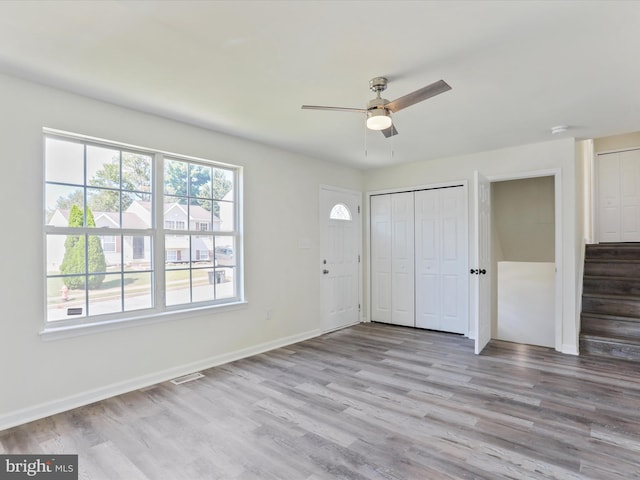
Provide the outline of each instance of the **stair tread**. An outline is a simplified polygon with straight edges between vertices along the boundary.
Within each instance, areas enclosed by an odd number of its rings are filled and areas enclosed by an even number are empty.
[[[628,316],[617,315],[601,313],[594,312],[582,311],[581,313],[581,317],[585,317],[593,319],[601,319],[607,321],[613,321],[636,322],[640,322],[640,317]]]
[[[588,279],[601,280],[605,281],[612,280],[618,280],[626,282],[640,282],[640,278],[636,276],[632,277],[621,275],[609,275],[597,274],[599,275],[584,274],[583,278]]]
[[[640,295],[616,294],[606,293],[600,293],[596,292],[592,293],[586,292],[583,291],[583,297],[594,298],[608,299],[615,300],[621,300],[640,301]]]
[[[640,337],[618,336],[613,336],[609,335],[605,336],[596,334],[584,333],[580,333],[580,339],[599,341],[599,342],[621,344],[631,345],[635,345],[640,346]]]

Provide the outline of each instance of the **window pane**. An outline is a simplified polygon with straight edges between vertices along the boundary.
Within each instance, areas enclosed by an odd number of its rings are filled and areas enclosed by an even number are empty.
[[[89,284],[89,288],[99,288],[104,280],[104,273],[107,272],[107,261],[102,246],[104,242],[104,236],[92,235],[88,235],[88,248],[86,253],[88,262]],[[118,253],[111,258],[113,265],[120,266],[121,262]]]
[[[122,190],[152,192],[152,156],[144,154],[122,151]]]
[[[54,321],[72,318],[85,317],[86,313],[85,303],[86,299],[86,293],[84,289],[71,289],[66,286],[66,283],[76,284],[74,277],[55,277],[47,279],[47,321]]]
[[[188,179],[187,170],[187,163],[182,161],[172,160],[165,160],[164,165],[164,190],[165,194],[187,196]]]
[[[169,306],[189,303],[191,299],[190,290],[191,290],[190,279],[190,270],[186,269],[181,270],[167,270],[165,275],[166,295],[166,304]]]
[[[152,264],[151,236],[124,236],[123,241],[124,258],[125,270],[129,271],[140,270],[151,270]]]
[[[48,184],[46,187],[46,224],[55,226],[64,227],[69,226],[69,214],[71,209],[74,205],[80,209],[81,214],[84,210],[84,191],[82,187],[76,187]]]
[[[70,235],[64,237],[65,239],[62,248],[63,248],[61,257],[59,251],[56,252],[58,256],[53,257],[60,260],[59,267],[60,273],[67,275],[86,274],[85,250],[86,240],[84,235]],[[72,285],[68,284],[66,285],[72,288]],[[81,277],[83,282],[85,277]]]
[[[178,229],[183,230],[187,229],[188,211],[187,199],[173,196],[166,196],[164,203],[164,224],[166,229]]]
[[[343,220],[348,221],[352,220],[351,214],[347,206],[343,204],[335,204],[331,210],[330,215],[330,219],[337,220]]]
[[[235,255],[234,238],[225,236],[215,236],[215,266],[221,267],[226,266],[235,266]]]
[[[198,267],[214,266],[214,238],[211,236],[206,236],[192,236],[191,241],[192,262]]]
[[[101,275],[102,281],[93,287],[91,285],[91,275],[90,278],[90,287],[88,292],[89,300],[89,315],[97,315],[120,312],[122,311],[122,283],[121,274],[116,274]]]
[[[213,210],[214,208],[214,222],[213,227],[214,231],[235,231],[235,218],[234,203],[225,201],[214,201]]]
[[[184,263],[188,264],[190,260],[190,247],[189,243],[190,239],[188,235],[165,235],[165,260],[167,268],[184,268]]]
[[[56,182],[80,185],[84,185],[84,144],[55,138],[45,138],[45,180],[48,182]]]
[[[152,227],[152,212],[151,195],[134,192],[128,192],[122,191],[122,205],[123,209],[122,216],[122,226],[126,228],[147,229]]]
[[[212,168],[207,166],[196,164],[189,164],[189,196],[194,197],[199,197],[211,199],[212,197],[212,185],[211,181],[212,172]]]
[[[87,227],[112,228],[120,228],[120,195],[119,191],[102,189],[87,188],[87,212],[91,211],[91,215],[87,214]],[[93,216],[93,222],[90,220]]]
[[[153,303],[152,290],[153,292],[152,275],[150,272],[138,272],[124,275],[124,307],[125,311],[137,310],[149,308],[153,308]]]
[[[52,234],[46,236],[46,271],[47,275],[55,275],[61,273],[60,266],[64,258],[65,252],[65,244],[67,240],[67,235],[50,235]]]
[[[213,198],[219,200],[228,200],[230,201],[234,199],[234,176],[233,171],[225,169],[215,168],[214,167],[213,172],[212,186],[213,184]]]
[[[192,269],[192,286],[193,284],[192,301],[194,302],[211,301],[215,299],[215,278],[211,269]]]
[[[87,145],[86,152],[87,185],[105,187],[119,188],[120,184],[120,151],[116,149],[91,145]]]
[[[212,217],[211,208],[211,201],[207,201],[192,199],[189,206],[189,223],[187,228],[191,230],[204,231],[211,230]]]
[[[215,271],[217,282],[215,286],[216,288],[216,293],[215,297],[217,300],[236,297],[237,293],[235,287],[236,283],[234,278],[235,274],[235,268],[216,268]]]

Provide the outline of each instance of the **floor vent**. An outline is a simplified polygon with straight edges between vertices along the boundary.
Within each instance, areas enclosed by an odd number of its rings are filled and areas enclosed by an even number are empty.
[[[177,385],[184,384],[184,383],[196,380],[204,377],[203,373],[198,372],[197,372],[189,374],[171,380],[169,381],[175,385]]]

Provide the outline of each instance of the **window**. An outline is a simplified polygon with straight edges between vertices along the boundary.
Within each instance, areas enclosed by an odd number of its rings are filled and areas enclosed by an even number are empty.
[[[176,230],[182,230],[179,236],[165,231],[165,248],[169,259],[169,251],[179,251],[179,259],[167,264],[165,271],[166,301],[168,306],[181,305],[205,301],[215,302],[238,298],[236,257],[217,253],[221,248],[235,250],[237,242],[235,226],[234,171],[199,162],[167,157],[164,162],[164,210],[176,220]],[[203,225],[214,225],[212,229],[202,229]]]
[[[44,143],[45,177],[45,223],[47,324],[52,327],[124,319],[171,310],[180,310],[240,301],[240,278],[237,255],[239,240],[237,220],[238,204],[237,194],[238,168],[157,152],[45,131]],[[156,191],[153,185],[162,185],[162,191]]]
[[[352,219],[351,213],[346,205],[340,203],[333,206],[330,212],[330,219],[335,220],[340,220],[351,221]]]
[[[114,236],[102,236],[102,247],[103,251],[105,254],[110,253],[117,253],[116,246],[116,237]]]

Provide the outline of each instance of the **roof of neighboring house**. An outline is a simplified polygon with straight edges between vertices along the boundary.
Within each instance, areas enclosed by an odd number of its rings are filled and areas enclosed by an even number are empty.
[[[151,215],[151,203],[142,201],[134,201],[126,211],[122,212],[122,220],[124,228],[149,228]],[[117,229],[120,220],[118,212],[106,212],[94,211],[93,214],[98,228],[112,226]],[[190,220],[204,222],[209,222],[213,219],[213,223],[220,220],[210,212],[199,205],[191,205],[189,209],[190,215]],[[63,216],[64,224],[60,221],[61,219],[56,220],[57,215],[54,213],[49,223],[50,225],[61,226],[67,226],[69,217],[70,209],[59,209],[55,211]],[[165,204],[164,214],[177,208],[180,212],[186,216],[186,205],[182,205],[177,202]],[[150,214],[143,217],[136,212],[137,207],[141,207]]]
[[[189,205],[189,216],[190,220],[210,221],[212,216],[211,212],[198,205]],[[165,204],[165,208],[164,213],[168,213],[172,210],[179,209],[182,213],[186,215],[187,205],[183,205],[177,202]],[[218,220],[214,214],[213,219],[214,221]]]

